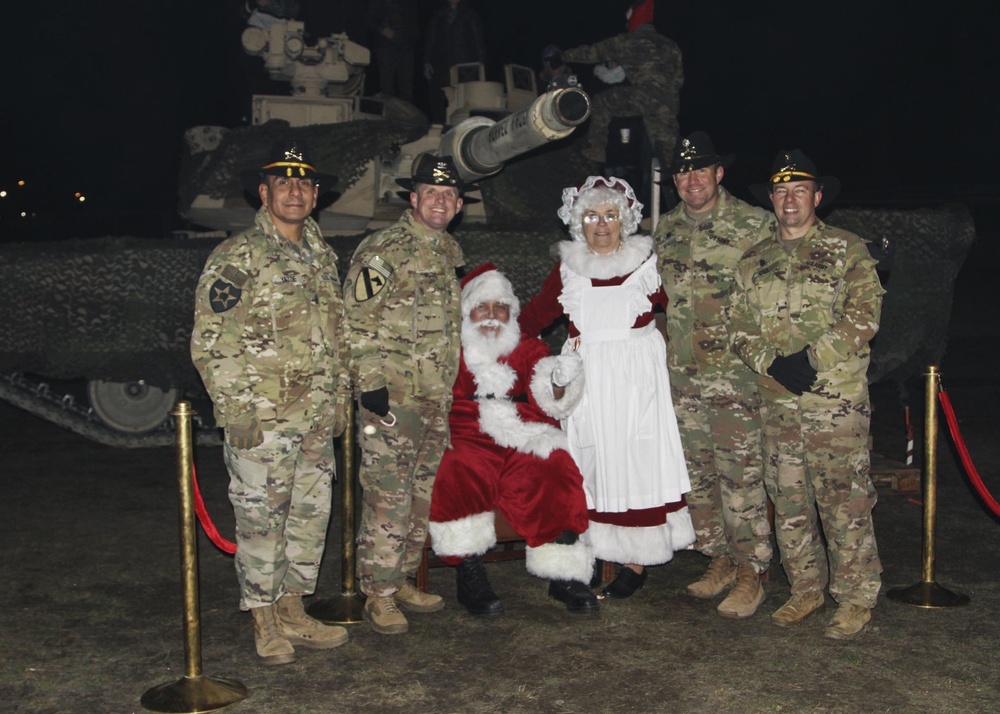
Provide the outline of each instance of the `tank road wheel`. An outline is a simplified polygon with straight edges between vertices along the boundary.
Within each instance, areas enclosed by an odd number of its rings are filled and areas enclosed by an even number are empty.
[[[87,393],[95,414],[108,426],[124,433],[144,433],[159,427],[167,418],[175,403],[177,396],[176,388],[165,391],[141,381],[124,383],[96,380],[90,380],[87,386]]]

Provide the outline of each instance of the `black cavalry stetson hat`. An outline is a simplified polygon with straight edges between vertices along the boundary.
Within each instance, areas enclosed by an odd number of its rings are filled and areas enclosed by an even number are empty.
[[[302,139],[283,138],[274,141],[262,167],[242,170],[243,187],[252,193],[256,193],[257,187],[267,175],[300,178],[312,178],[321,188],[321,192],[332,189],[338,177],[318,171],[310,156],[308,147]]]
[[[451,156],[438,156],[428,153],[424,153],[419,156],[418,160],[414,163],[410,179],[397,179],[396,183],[405,189],[411,191],[415,190],[415,185],[420,183],[434,185],[450,186],[457,188],[460,192],[477,188],[476,184],[465,182],[460,175]]]
[[[811,180],[817,182],[818,190],[822,192],[822,198],[816,209],[826,206],[834,201],[839,193],[841,184],[838,178],[831,176],[821,176],[815,164],[799,149],[779,151],[773,162],[771,176],[767,184],[754,184],[749,187],[750,191],[759,202],[766,206],[771,206],[770,195],[775,185],[783,183]]]
[[[720,163],[724,168],[728,168],[734,162],[735,154],[720,155],[717,153],[713,142],[705,131],[695,131],[687,137],[681,138],[676,144],[672,163],[668,168],[667,173],[671,175],[688,172]]]

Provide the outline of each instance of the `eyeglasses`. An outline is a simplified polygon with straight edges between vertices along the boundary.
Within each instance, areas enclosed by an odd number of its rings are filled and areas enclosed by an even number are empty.
[[[595,213],[588,213],[583,215],[582,220],[585,224],[595,224],[601,221],[608,223],[614,223],[619,221],[619,215],[616,213],[610,213],[602,215]]]

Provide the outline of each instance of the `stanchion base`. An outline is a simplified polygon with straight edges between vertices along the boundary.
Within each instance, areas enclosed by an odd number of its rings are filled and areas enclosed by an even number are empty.
[[[354,594],[345,593],[338,596],[318,601],[307,608],[307,613],[316,619],[328,624],[354,624],[362,622],[363,618],[362,613],[365,600]]]
[[[230,705],[243,700],[247,694],[247,689],[243,684],[235,680],[197,676],[183,678],[174,682],[159,685],[148,690],[141,696],[140,704],[149,711],[171,714],[202,714],[216,711]]]
[[[911,586],[894,589],[886,593],[889,599],[905,604],[926,608],[946,608],[964,606],[970,604],[970,598],[964,594],[952,592],[932,581],[923,581]]]

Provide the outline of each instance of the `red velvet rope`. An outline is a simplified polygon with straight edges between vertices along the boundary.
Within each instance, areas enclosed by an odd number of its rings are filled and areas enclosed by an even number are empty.
[[[941,389],[937,394],[947,421],[951,435],[964,467],[977,493],[994,515],[1000,516],[1000,503],[990,494],[982,480],[972,460],[960,431],[958,423],[949,396],[945,390]]]
[[[197,517],[203,529],[208,537],[214,545],[224,552],[230,555],[236,553],[236,544],[223,538],[218,531],[214,523],[211,519],[204,504],[198,483],[196,471],[192,462],[192,480],[194,499],[194,505]]]

